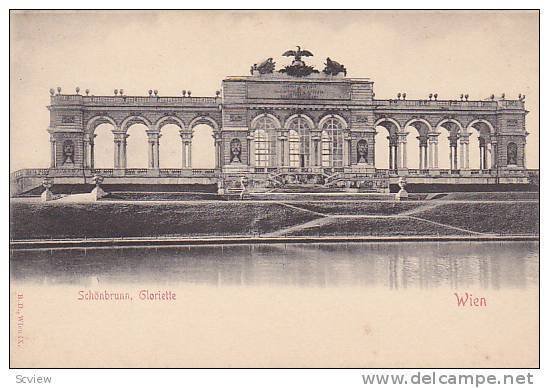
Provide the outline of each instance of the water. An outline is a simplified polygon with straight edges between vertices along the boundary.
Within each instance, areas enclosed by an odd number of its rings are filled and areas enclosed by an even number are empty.
[[[207,246],[168,248],[83,249],[16,251],[11,254],[12,303],[17,293],[23,294],[25,303],[25,332],[29,339],[23,348],[12,347],[12,359],[20,366],[68,366],[267,367],[343,366],[348,367],[468,367],[535,367],[538,362],[538,316],[539,242],[430,242],[426,243],[400,243],[298,244]],[[132,301],[79,300],[79,293],[89,291],[121,292],[132,296]],[[177,293],[177,300],[152,302],[139,298],[141,290]],[[467,293],[486,300],[487,306],[458,306],[456,297]]]

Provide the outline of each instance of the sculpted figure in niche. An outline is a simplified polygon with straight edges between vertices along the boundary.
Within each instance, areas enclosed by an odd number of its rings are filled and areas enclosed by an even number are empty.
[[[357,163],[367,163],[367,142],[363,139],[357,143]]]
[[[241,163],[241,143],[239,139],[232,139],[230,143],[230,148],[231,154],[230,163],[236,162],[237,163]]]
[[[63,163],[74,163],[74,142],[71,140],[65,140],[63,143]]]
[[[509,143],[507,147],[507,165],[517,165],[517,144],[515,143]]]

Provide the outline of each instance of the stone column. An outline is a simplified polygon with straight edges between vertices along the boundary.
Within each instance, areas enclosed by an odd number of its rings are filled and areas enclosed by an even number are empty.
[[[465,169],[468,170],[470,169],[469,151],[469,143],[468,140],[465,144],[464,142],[465,150]]]
[[[187,145],[186,141],[182,140],[181,145],[182,143],[182,159],[181,168],[183,169],[187,168]],[[216,165],[217,167],[217,164]]]
[[[161,134],[158,134],[157,138],[156,136],[155,147],[155,168],[160,168],[160,165],[159,160],[160,156],[159,145],[160,147],[159,139],[161,136]]]
[[[148,136],[149,152],[149,168],[158,169],[159,167],[159,139],[162,135],[157,131],[147,130],[146,132]]]
[[[192,140],[189,140],[188,145],[188,168],[192,168]]]
[[[89,164],[88,162],[89,152],[90,143],[88,135],[84,135],[83,140],[82,159],[82,165],[84,169],[88,168]]]
[[[50,139],[50,168],[55,168],[56,166],[56,142],[52,136]]]
[[[469,169],[469,137],[470,133],[465,133],[460,136],[459,140],[460,146],[460,169],[470,170]]]
[[[125,132],[119,130],[113,131],[114,139],[114,169],[125,169],[127,165],[126,154],[126,146],[127,142],[126,140],[128,136]]]
[[[114,169],[119,169],[120,167],[120,141],[116,139],[114,141],[114,153],[113,157],[114,159],[113,163]]]
[[[486,141],[483,147],[483,167],[484,169],[488,169],[488,159],[491,158],[491,144],[488,142],[487,144]]]
[[[491,169],[496,169],[498,164],[497,161],[497,152],[498,154],[497,145],[497,141],[493,140],[492,139],[490,154],[491,152]]]
[[[394,168],[393,161],[394,163],[393,148],[393,147],[390,142],[389,145],[389,166],[388,166],[390,170],[393,170]],[[389,139],[390,141],[390,137],[386,137]]]
[[[438,137],[435,137],[434,140],[434,168],[437,169],[439,168],[439,164],[438,162],[439,158],[438,145]]]
[[[94,169],[95,167],[95,162],[94,143],[94,139],[96,136],[97,135],[94,134],[90,135],[90,162],[89,164],[91,169]]]
[[[248,148],[249,155],[248,160],[249,166],[254,167],[255,167],[256,163],[255,152],[255,138],[252,132],[247,138],[248,140],[249,138],[249,150]]]
[[[429,149],[429,159],[428,168],[431,169],[438,169],[438,139],[439,133],[434,132],[436,133],[429,133],[428,137]]]
[[[284,166],[289,167],[290,163],[290,145],[289,134],[287,130],[286,130],[283,132],[286,139],[286,144],[284,158]]]
[[[222,168],[223,163],[224,161],[223,160],[222,137],[220,132],[219,134],[215,140],[215,149],[217,152],[217,162],[218,160],[217,168]]]
[[[350,165],[350,161],[349,144],[350,139],[349,135],[344,133],[343,138],[343,167],[347,167]]]
[[[251,167],[252,156],[253,158],[252,149],[252,144],[254,140],[254,137],[250,134],[249,133],[246,137],[246,143],[247,157],[246,164]],[[219,152],[218,154],[217,143],[216,145],[216,158],[219,158]],[[217,162],[216,165],[217,167]]]
[[[396,157],[396,163],[395,169],[399,169],[402,168],[402,156],[401,158],[402,153],[402,149],[400,141],[400,138],[399,138],[397,146],[395,147]]]
[[[121,142],[121,160],[122,168],[125,169],[127,168],[127,138],[129,136],[125,134]]]
[[[464,169],[464,145],[461,141],[458,143],[459,151],[459,159],[458,157],[459,164],[459,168],[460,170]]]
[[[311,140],[309,154],[309,166],[312,167],[316,167],[319,165],[318,150],[319,152],[320,131],[316,129],[311,131]]]
[[[280,129],[276,132],[278,133],[278,138],[280,142],[280,153],[277,157],[277,166],[286,166],[287,164],[286,160],[289,146],[288,143],[287,131],[283,130],[284,129]]]
[[[407,169],[407,141],[406,141],[408,133],[406,132],[404,133],[399,133],[398,135],[397,158],[397,168],[403,169]]]
[[[185,169],[190,167],[188,160],[188,153],[190,149],[190,144],[192,133],[190,130],[186,130],[182,129],[179,132],[181,138],[182,150],[182,158],[181,169]]]
[[[421,171],[423,168],[423,147],[420,141],[419,146],[419,166],[418,166]],[[418,138],[419,140],[419,137]]]

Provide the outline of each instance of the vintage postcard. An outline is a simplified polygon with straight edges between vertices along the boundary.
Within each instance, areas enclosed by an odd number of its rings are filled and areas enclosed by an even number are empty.
[[[539,11],[10,11],[10,367],[20,368],[539,368],[539,308]]]

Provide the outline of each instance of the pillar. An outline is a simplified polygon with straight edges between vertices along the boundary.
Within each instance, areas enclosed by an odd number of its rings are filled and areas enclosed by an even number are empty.
[[[419,168],[421,171],[424,167],[423,166],[423,147],[420,142],[419,147]]]
[[[56,166],[56,141],[52,138],[50,138],[50,166],[51,168],[55,168]]]
[[[399,169],[402,168],[402,163],[401,165],[402,160],[401,155],[402,149],[400,141],[400,138],[399,138],[397,146],[395,147],[396,157],[395,169]]]
[[[90,143],[89,138],[86,134],[83,139],[82,159],[82,162],[83,168],[88,168],[89,164],[88,163],[89,149]]]
[[[408,134],[407,132],[405,133],[399,133],[398,136],[398,145],[396,149],[397,157],[397,169],[399,168],[403,169],[407,169],[407,143],[406,139]]]
[[[465,168],[464,159],[464,144],[460,139],[459,146],[459,168],[460,170]]]
[[[434,139],[434,168],[437,169],[439,168],[439,164],[438,162],[439,158],[438,145],[438,139],[436,136]]]
[[[114,169],[125,169],[127,165],[126,156],[126,146],[127,142],[126,140],[128,136],[125,132],[117,130],[113,131],[114,139]]]
[[[491,157],[491,169],[496,169],[497,167],[497,143],[496,141],[492,141],[491,146],[491,151],[490,149]]]
[[[248,162],[249,166],[254,167],[255,167],[256,160],[255,155],[255,143],[253,134],[251,134],[246,138],[249,139],[249,146],[248,151],[249,155],[248,158]]]
[[[393,160],[393,147],[389,142],[389,169],[392,170],[394,169]],[[388,139],[390,139],[389,136]]]
[[[159,139],[161,135],[162,134],[158,134],[158,135],[155,142],[155,168],[160,168],[160,165],[159,160],[160,156],[159,145],[160,147]]]
[[[318,166],[318,152],[320,136],[319,132],[317,130],[313,130],[311,134],[311,139],[309,151],[309,165],[304,167],[314,167]]]
[[[314,166],[318,166],[320,165],[319,160],[320,162],[319,151],[319,139],[315,139],[313,140],[314,144]]]
[[[188,145],[188,168],[192,168],[192,140],[189,140]]]
[[[278,139],[280,143],[279,153],[277,155],[276,162],[276,166],[287,166],[288,164],[287,160],[289,157],[287,158],[287,154],[289,153],[289,148],[287,131],[283,129],[278,129],[277,131],[278,135]]]
[[[182,140],[182,159],[181,168],[183,169],[187,168],[187,145],[186,141]]]
[[[468,170],[470,169],[469,152],[469,143],[468,141],[464,143],[465,151],[465,169]]]
[[[95,168],[95,162],[94,145],[94,139],[96,136],[94,133],[90,138],[90,168],[93,169]]]
[[[159,169],[159,139],[161,136],[160,132],[148,130],[147,132],[148,138],[149,150],[148,154],[149,158],[149,163],[149,168]]]
[[[349,144],[348,146],[349,141],[349,137],[346,135],[344,135],[343,142],[343,166],[346,167],[350,165],[350,161]]]
[[[284,134],[287,140],[285,149],[284,160],[284,166],[289,166],[290,164],[290,151],[289,138],[288,131],[285,131]]]
[[[124,135],[124,136],[121,142],[121,167],[124,169],[128,168],[127,167],[127,136],[129,135]]]

